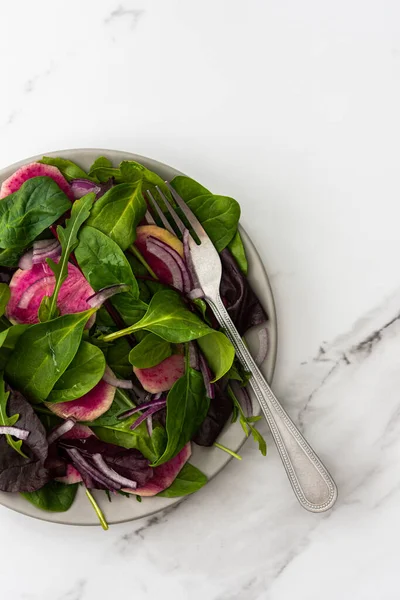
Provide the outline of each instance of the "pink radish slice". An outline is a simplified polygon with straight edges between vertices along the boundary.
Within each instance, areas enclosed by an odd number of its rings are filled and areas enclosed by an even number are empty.
[[[153,473],[153,477],[143,486],[136,489],[123,489],[123,491],[141,496],[153,496],[169,487],[173,482],[185,464],[189,459],[191,455],[191,445],[189,442],[178,454],[177,456],[164,464],[154,468]]]
[[[184,363],[184,356],[177,354],[169,357],[154,367],[140,369],[135,367],[132,369],[145,390],[154,394],[169,390],[173,385],[184,373],[185,366]]]
[[[59,169],[53,166],[39,163],[32,163],[21,167],[12,175],[2,183],[0,190],[0,199],[5,197],[19,190],[22,185],[28,180],[34,177],[43,176],[49,176],[71,200],[74,200],[74,196],[71,190],[71,187],[59,170]]]
[[[54,275],[47,263],[34,264],[29,270],[17,270],[10,281],[11,296],[6,311],[7,316],[12,323],[28,324],[37,323],[38,319],[37,313],[42,299],[45,295],[50,296],[53,291],[55,283]],[[69,263],[68,268],[68,277],[62,285],[59,294],[57,304],[61,314],[67,314],[84,311],[90,308],[87,300],[94,292],[78,268]],[[93,324],[95,316],[93,315],[86,326],[89,327]]]
[[[73,418],[80,421],[93,421],[107,411],[110,407],[114,398],[116,388],[101,380],[95,387],[86,394],[76,400],[60,403],[46,403],[46,407],[58,416],[65,419],[69,418]]]
[[[62,437],[64,439],[85,439],[95,434],[87,426],[76,424],[71,430],[65,433]],[[81,482],[82,478],[79,472],[75,468],[75,467],[69,464],[67,467],[67,471],[66,475],[62,477],[56,478],[56,481],[67,484],[73,484]]]

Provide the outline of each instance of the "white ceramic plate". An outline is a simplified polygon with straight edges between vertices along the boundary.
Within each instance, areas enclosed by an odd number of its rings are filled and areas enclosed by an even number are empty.
[[[268,355],[261,368],[268,381],[272,380],[276,360],[277,338],[276,316],[273,298],[268,278],[258,254],[247,234],[241,229],[249,263],[249,280],[269,316],[268,330]],[[19,495],[0,492],[0,504],[31,517],[58,523],[74,525],[99,525],[98,519],[81,488],[70,511],[63,513],[52,513],[39,510]],[[94,492],[109,524],[124,522],[148,516],[177,504],[182,498],[172,499],[159,497],[145,498],[139,504],[133,495],[131,500],[118,495],[110,504],[103,492]],[[106,156],[117,166],[121,160],[136,160],[168,180],[181,173],[175,169],[157,161],[142,156],[120,151],[96,149],[79,149],[53,152],[46,155],[67,158],[87,169],[98,156]],[[193,452],[190,462],[201,470],[211,479],[231,460],[231,456],[216,448],[203,448],[193,444]],[[236,451],[240,449],[246,438],[240,425],[228,423],[218,439],[221,444]],[[0,171],[0,183],[7,178],[18,168],[24,164],[39,160],[42,156],[35,156],[14,164]],[[258,338],[255,331],[247,338],[251,350],[256,354],[258,347]],[[254,413],[259,414],[260,410],[258,404],[254,401]]]

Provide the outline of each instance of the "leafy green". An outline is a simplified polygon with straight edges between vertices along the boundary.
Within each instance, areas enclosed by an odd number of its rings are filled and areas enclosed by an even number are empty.
[[[120,169],[114,168],[111,161],[105,157],[99,157],[93,163],[89,170],[89,176],[94,179],[97,179],[98,181],[103,183],[107,181],[113,176],[119,182],[121,179]]]
[[[81,230],[79,236],[79,243],[76,249],[75,254],[76,258],[81,269],[92,288],[97,291],[105,287],[118,284],[125,284],[129,285],[131,289],[130,294],[133,298],[138,298],[139,294],[138,286],[130,265],[119,245],[106,235],[96,228],[86,225]]]
[[[65,512],[70,508],[77,494],[79,484],[68,484],[70,485],[55,481],[51,481],[35,492],[22,492],[21,495],[32,504],[38,508],[51,512]]]
[[[132,366],[129,360],[129,353],[131,348],[126,339],[122,338],[117,340],[112,344],[107,346],[106,354],[107,364],[118,377],[125,379],[131,378],[132,374]]]
[[[204,382],[202,374],[188,366],[187,366],[185,374],[175,383],[169,392],[167,398],[167,415],[166,419],[167,445],[165,450],[161,457],[153,463],[153,467],[166,462],[178,454],[187,442],[191,440],[207,414],[210,400],[206,397]]]
[[[235,380],[239,382],[242,387],[246,386],[251,376],[251,373],[246,371],[238,360],[234,362],[227,375],[228,380]]]
[[[185,201],[189,207],[195,214],[212,240],[218,252],[220,252],[229,244],[236,234],[240,215],[240,207],[237,201],[232,198],[226,196],[214,195],[195,181],[185,176],[177,176],[172,180],[171,184],[178,193]]]
[[[24,249],[22,248],[10,248],[4,249],[0,248],[0,265],[8,267],[18,267],[19,260],[23,253],[24,253]]]
[[[138,344],[130,351],[129,360],[132,365],[138,368],[147,368],[157,365],[172,354],[172,345],[153,333],[148,333],[139,344]]]
[[[19,338],[29,327],[29,325],[21,324],[17,324],[19,325],[14,325],[5,330],[0,333],[0,369],[4,370],[6,364],[10,357],[11,351],[13,351]]]
[[[89,175],[80,167],[70,160],[57,157],[51,157],[43,156],[43,158],[37,162],[53,166],[58,168],[64,177],[69,181],[73,179],[78,179],[82,178],[86,179],[90,179]]]
[[[228,248],[232,254],[236,261],[239,267],[243,274],[247,276],[248,270],[248,264],[244,246],[242,240],[241,236],[238,230],[228,245]]]
[[[206,484],[208,480],[207,476],[198,469],[189,463],[186,463],[183,467],[174,481],[167,489],[157,494],[159,496],[171,498],[185,496],[196,492]]]
[[[0,283],[0,316],[3,316],[5,312],[6,307],[9,301],[11,294],[9,286],[5,283]]]
[[[33,325],[23,332],[17,342],[14,350],[6,366],[5,374],[8,381],[33,402],[40,402],[45,401],[57,380],[61,377],[73,359],[79,347],[86,322],[95,311],[95,308],[84,312],[64,315],[50,321]]]
[[[121,293],[112,297],[110,300],[112,304],[117,310],[121,316],[125,324],[129,326],[133,325],[140,321],[148,309],[148,305],[139,299],[135,300],[129,293]]]
[[[54,403],[70,401],[79,398],[94,388],[104,375],[106,364],[104,355],[100,349],[88,342],[82,341],[74,358],[64,373],[56,382],[46,401]]]
[[[91,208],[95,199],[95,194],[90,193],[77,200],[73,204],[70,218],[66,222],[65,227],[57,226],[57,233],[62,250],[60,259],[58,263],[48,258],[47,262],[54,274],[56,279],[54,290],[51,296],[44,296],[40,305],[38,315],[41,322],[49,320],[59,315],[59,311],[57,308],[57,300],[60,289],[68,274],[68,260],[71,253],[78,244],[78,239],[77,235],[80,228],[89,217]]]
[[[0,203],[0,248],[25,248],[43,231],[47,228],[66,212],[72,205],[65,194],[50,177],[36,177],[26,181],[19,190],[3,199]]]
[[[141,186],[141,182],[137,183],[125,183],[114,186],[97,201],[92,210],[88,224],[98,229],[107,235],[119,245],[124,251],[134,242],[136,235],[136,227],[143,218],[147,209],[146,203],[142,195]]]
[[[249,417],[246,416],[240,403],[237,399],[235,395],[230,386],[228,386],[228,393],[232,400],[234,408],[232,422],[236,421],[238,417],[243,430],[248,438],[250,431],[255,442],[258,443],[259,449],[262,455],[266,457],[267,449],[266,442],[261,434],[252,424],[262,418],[253,416]]]
[[[199,346],[206,359],[208,364],[214,375],[213,383],[225,375],[231,369],[235,356],[235,350],[232,344],[223,332],[214,331],[207,335],[198,339]]]
[[[0,373],[0,426],[12,426],[16,424],[19,419],[20,414],[15,414],[11,416],[7,416],[7,403],[10,393],[5,391],[4,381],[3,377],[3,373]],[[6,437],[7,443],[19,454],[24,458],[28,458],[23,452],[21,448],[23,441],[21,440],[15,441],[11,435],[7,434]]]
[[[104,341],[111,341],[118,338],[143,329],[154,333],[165,340],[174,343],[178,343],[190,341],[196,339],[213,332],[197,315],[187,309],[184,302],[179,294],[171,290],[163,290],[156,293],[152,299],[146,313],[142,319],[135,324],[127,328],[103,337]]]
[[[125,182],[129,182],[133,183],[140,182],[143,190],[148,190],[157,196],[159,196],[155,186],[160,187],[163,192],[170,200],[171,195],[169,190],[164,181],[159,175],[139,163],[132,161],[122,161],[120,164],[121,179]]]

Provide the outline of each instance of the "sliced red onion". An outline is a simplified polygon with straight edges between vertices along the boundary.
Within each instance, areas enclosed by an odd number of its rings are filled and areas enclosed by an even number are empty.
[[[165,249],[160,247],[153,243],[148,238],[146,242],[146,247],[149,253],[152,254],[161,260],[166,266],[170,272],[172,279],[172,285],[178,290],[182,292],[183,290],[183,279],[182,272],[178,264],[172,256]]]
[[[47,276],[37,280],[25,290],[26,291],[22,294],[19,302],[17,308],[23,309],[27,309],[32,299],[40,289],[41,291],[44,286],[50,285],[48,286],[54,285],[54,276]]]
[[[130,426],[130,430],[134,430],[143,422],[150,416],[163,409],[166,404],[165,400],[161,405],[157,406],[154,405],[152,408],[150,408],[146,411]]]
[[[118,379],[108,367],[106,367],[105,372],[103,376],[103,380],[107,383],[117,388],[126,389],[133,389],[133,381],[129,380]]]
[[[137,482],[124,477],[119,474],[113,469],[108,466],[102,457],[100,453],[98,453],[93,455],[92,459],[101,473],[122,486],[127,487],[134,489],[137,487]]]
[[[86,179],[82,179],[73,179],[70,183],[72,193],[75,199],[78,199],[91,192],[95,193],[96,195],[100,192],[102,188],[91,181]]]
[[[189,342],[188,346],[189,354],[189,363],[190,367],[196,370],[199,370],[199,354],[195,343],[193,342]]]
[[[74,465],[78,471],[82,470],[90,476],[94,480],[98,482],[102,485],[108,489],[119,489],[122,487],[113,480],[106,476],[102,473],[96,468],[91,465],[81,454],[76,448],[65,448],[66,451],[72,460]]]
[[[23,270],[28,270],[32,267],[33,263],[33,249],[30,249],[24,254],[22,256],[19,260],[18,265],[19,268]]]
[[[239,385],[238,381],[231,380],[230,384],[234,393],[236,397],[243,409],[243,410],[248,417],[252,414],[252,402],[249,394],[246,388]]]
[[[147,431],[150,438],[152,436],[153,430],[153,424],[152,415],[149,415],[146,420]]]
[[[153,396],[153,400],[159,400],[161,398],[162,394],[162,392],[160,392],[158,393]]]
[[[254,359],[257,365],[260,366],[264,361],[267,355],[268,349],[268,334],[267,327],[265,326],[258,331],[259,345],[258,353]]]
[[[141,404],[126,411],[118,416],[118,420],[122,420],[127,418],[140,411],[155,407],[159,407],[159,409],[164,407],[166,403],[165,399],[156,400],[152,400]]]
[[[202,289],[200,288],[194,288],[194,289],[190,291],[187,295],[188,295],[189,299],[193,300],[197,299],[202,298],[204,297],[204,293]]]
[[[38,264],[44,262],[48,258],[54,258],[58,257],[61,253],[61,246],[56,238],[52,240],[41,240],[34,243],[33,249],[33,253],[32,264]],[[36,246],[41,242],[46,242],[46,245],[42,244],[40,246]]]
[[[67,420],[57,427],[48,435],[47,440],[49,445],[51,444],[60,437],[73,428],[75,424],[75,420],[73,419],[69,419]]]
[[[91,308],[95,308],[100,306],[109,298],[119,293],[129,291],[130,286],[125,284],[118,284],[103,288],[88,298],[87,297],[87,302]]]
[[[182,288],[177,288],[186,293],[191,290],[192,286],[190,275],[183,259],[171,246],[152,236],[149,236],[146,241],[147,250],[152,254],[157,256],[170,268],[171,260],[164,256],[164,260],[154,246],[158,247],[158,250],[162,250],[169,254],[180,270],[182,279]]]
[[[203,376],[207,396],[212,399],[215,397],[215,392],[213,384],[211,383],[211,379],[212,375],[208,365],[205,359],[201,353],[199,353],[200,367],[201,372]]]
[[[45,253],[52,249],[52,248],[58,244],[58,240],[55,238],[50,238],[52,239],[47,239],[35,241],[33,244],[33,249],[36,255],[38,255],[42,253]]]
[[[0,426],[0,434],[5,435],[11,435],[21,440],[26,440],[30,434],[31,433],[27,430],[21,429],[16,427],[8,426]]]

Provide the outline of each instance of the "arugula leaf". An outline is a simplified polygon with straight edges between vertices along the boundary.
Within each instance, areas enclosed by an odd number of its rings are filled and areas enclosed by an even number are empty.
[[[16,344],[15,349],[7,363],[5,372],[7,380],[16,388],[24,394],[33,402],[41,402],[45,401],[57,380],[61,377],[73,359],[79,347],[85,325],[96,309],[91,309],[84,312],[64,315],[47,322],[32,325],[20,336]]]
[[[114,168],[111,161],[105,157],[98,157],[91,166],[89,170],[89,177],[96,179],[100,182],[103,183],[107,181],[112,177],[116,179],[116,181],[121,181],[121,176],[119,168]]]
[[[203,377],[200,373],[187,365],[185,374],[175,383],[169,392],[167,398],[167,407],[166,428],[168,439],[166,449],[160,458],[154,462],[152,466],[157,466],[166,462],[178,454],[185,444],[192,439],[201,424],[206,417],[210,401],[206,395]]]
[[[250,431],[252,434],[253,438],[256,443],[258,443],[259,449],[262,455],[266,457],[267,449],[266,442],[261,434],[252,424],[260,419],[257,417],[246,417],[246,416],[240,403],[237,399],[231,387],[232,386],[228,386],[228,393],[233,402],[234,410],[232,422],[235,422],[238,416],[243,430],[248,438]]]
[[[198,469],[189,463],[186,463],[181,470],[171,485],[163,491],[158,493],[157,496],[172,498],[185,496],[194,493],[204,486],[208,481],[208,477]]]
[[[156,366],[172,354],[172,345],[153,333],[148,333],[139,344],[138,344],[130,351],[129,360],[132,365],[138,368],[146,368]]]
[[[41,322],[50,320],[59,315],[57,307],[57,300],[60,289],[68,274],[68,260],[71,253],[78,244],[78,239],[77,235],[80,228],[89,217],[91,208],[95,199],[95,193],[90,193],[75,201],[72,207],[71,216],[66,222],[65,227],[57,226],[57,233],[62,250],[60,261],[57,263],[47,258],[47,262],[54,274],[56,279],[54,290],[51,296],[44,296],[40,305],[38,315]]]
[[[19,414],[15,414],[11,416],[7,416],[7,403],[10,393],[5,391],[4,381],[3,377],[3,373],[0,373],[0,426],[14,426],[19,419]],[[6,436],[7,443],[17,452],[24,458],[29,458],[22,452],[21,448],[23,441],[21,440],[15,441],[12,436],[7,434]]]
[[[126,284],[131,287],[130,296],[137,299],[139,296],[139,288],[128,260],[117,243],[99,230],[86,224],[79,233],[79,243],[75,252],[75,256],[82,271],[88,281],[96,292],[105,287],[117,284]]]
[[[235,361],[229,371],[227,375],[229,380],[234,380],[239,382],[242,387],[246,386],[251,376],[251,373],[246,371],[239,361]]]
[[[248,264],[244,246],[242,240],[241,236],[238,230],[228,245],[228,248],[235,259],[239,267],[243,274],[247,276],[248,272]]]
[[[50,177],[36,177],[26,181],[19,190],[3,199],[0,204],[0,247],[4,249],[11,248],[16,249],[25,248],[43,231],[51,225],[71,207],[71,202],[55,182]]]
[[[58,379],[48,397],[46,402],[56,403],[70,401],[81,397],[95,387],[104,375],[106,365],[105,358],[101,350],[88,342],[82,341],[74,358],[62,376]]]
[[[3,316],[5,312],[6,307],[9,301],[11,294],[9,286],[5,283],[0,283],[0,316]]]
[[[136,228],[144,216],[147,209],[146,203],[142,195],[140,182],[136,183],[124,183],[114,186],[99,199],[95,204],[92,210],[88,224],[98,229],[107,235],[119,245],[125,251],[134,241],[136,237]]]
[[[214,379],[211,381],[214,382],[220,379],[231,369],[235,356],[235,350],[232,344],[225,334],[215,330],[214,332],[198,339],[199,346],[206,359],[209,366],[214,374]]]
[[[146,313],[142,319],[135,324],[127,328],[111,334],[104,336],[103,341],[111,341],[118,338],[143,329],[154,333],[165,340],[174,343],[178,343],[190,341],[201,337],[208,334],[213,333],[212,329],[202,322],[198,316],[186,308],[185,304],[179,294],[171,290],[163,290],[158,292],[153,296]]]
[[[51,157],[43,156],[39,163],[50,165],[58,168],[67,181],[70,181],[74,179],[90,179],[90,176],[80,167],[73,162],[67,159],[56,157]]]
[[[66,484],[55,481],[50,481],[37,491],[31,492],[22,492],[21,495],[33,505],[42,510],[53,512],[65,512],[70,508],[77,494],[79,484]]]

